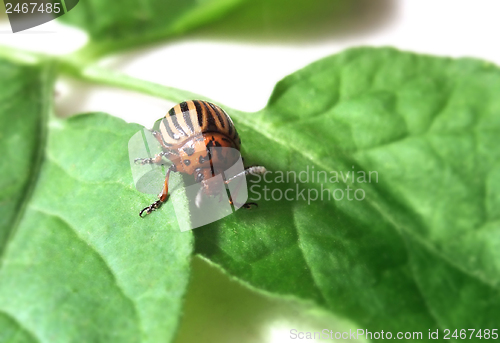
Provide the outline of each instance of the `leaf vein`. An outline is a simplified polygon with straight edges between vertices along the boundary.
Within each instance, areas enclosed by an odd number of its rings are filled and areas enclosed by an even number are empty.
[[[128,295],[123,287],[118,280],[118,279],[110,265],[104,257],[97,248],[78,234],[78,230],[75,229],[73,225],[69,222],[61,215],[57,213],[47,211],[46,209],[42,209],[30,204],[29,207],[30,209],[40,213],[40,214],[55,218],[68,228],[70,232],[72,232],[75,238],[96,255],[101,262],[104,267],[104,270],[108,273],[120,294],[131,306],[134,312],[134,316],[137,320],[138,326],[142,335],[143,332],[142,321],[137,306],[132,297]]]
[[[42,342],[42,340],[35,335],[35,334],[24,325],[14,316],[4,310],[0,310],[0,315],[3,315],[17,325],[19,329],[14,336],[12,336],[10,340],[12,340],[20,331],[25,333],[30,336],[33,340],[34,341]]]

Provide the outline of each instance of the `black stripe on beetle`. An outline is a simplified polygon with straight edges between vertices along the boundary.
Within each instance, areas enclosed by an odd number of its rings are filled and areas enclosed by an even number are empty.
[[[173,132],[170,126],[167,118],[166,118],[162,120],[168,134],[172,139],[176,140],[180,137],[176,137]]]
[[[170,116],[174,116],[176,115],[174,107],[172,108],[168,111],[168,115]]]
[[[209,105],[214,111],[217,116],[219,121],[221,124],[222,128],[226,127],[225,126],[224,121],[222,117],[220,112],[219,111],[216,106],[210,103],[208,103]]]
[[[194,130],[193,124],[191,120],[189,108],[188,110],[183,112],[183,117],[187,127],[188,127],[191,133],[195,133],[195,128]]]
[[[182,112],[185,112],[189,111],[188,105],[187,102],[183,102],[179,104],[180,107]]]
[[[170,118],[172,121],[172,123],[179,133],[180,135],[184,136],[188,136],[186,132],[185,132],[183,128],[179,123],[177,119],[177,115],[173,116],[170,117]]]
[[[211,114],[210,106],[207,105],[207,102],[202,102],[206,110],[207,126],[207,131],[218,131],[218,127],[216,124],[212,112]]]
[[[202,108],[200,107],[202,106],[199,101],[193,101],[195,105],[198,119],[198,123],[201,129],[202,128],[203,128],[204,117]]]

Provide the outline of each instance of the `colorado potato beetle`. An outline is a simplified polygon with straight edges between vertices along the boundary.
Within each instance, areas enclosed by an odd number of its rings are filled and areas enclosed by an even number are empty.
[[[233,165],[239,157],[239,153],[241,145],[241,140],[231,119],[223,109],[216,105],[206,101],[198,100],[190,100],[178,104],[171,108],[165,116],[156,122],[151,132],[161,146],[162,152],[151,158],[136,158],[134,163],[143,164],[163,164],[164,157],[171,161],[172,165],[167,170],[163,188],[158,196],[158,200],[140,211],[139,215],[143,218],[143,213],[148,214],[156,210],[167,200],[169,176],[171,172],[176,172],[193,175],[196,181],[202,184],[201,190],[207,195],[214,195],[215,183],[215,176],[220,174]],[[267,170],[262,166],[251,166],[229,179],[223,179],[226,185],[238,177],[250,174],[264,174]],[[250,208],[255,203],[245,203],[241,207]],[[228,201],[233,205],[233,201],[230,196]],[[218,148],[233,148],[231,149],[217,149]]]

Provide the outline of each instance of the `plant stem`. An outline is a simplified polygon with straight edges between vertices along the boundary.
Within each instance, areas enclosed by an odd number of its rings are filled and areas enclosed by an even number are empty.
[[[169,100],[175,102],[180,102],[191,99],[201,99],[211,101],[212,100],[204,96],[192,92],[139,79],[114,71],[105,69],[93,64],[88,63],[85,59],[74,56],[54,56],[1,46],[0,49],[0,56],[19,63],[20,62],[28,64],[52,63],[58,66],[59,75],[66,75],[81,80],[97,84],[111,86],[129,90]],[[222,106],[234,114],[244,114],[245,112],[227,108],[227,106]]]
[[[93,65],[83,64],[75,60],[71,60],[63,58],[59,60],[60,70],[62,74],[82,80],[98,84],[110,86],[130,90],[176,102],[180,102],[192,99],[201,99],[209,101],[214,101],[204,96],[192,92],[139,79],[117,72],[109,70]],[[234,114],[244,114],[245,112],[227,108],[227,106],[222,106]]]
[[[40,53],[32,52],[27,51],[6,46],[0,46],[0,57],[1,57],[16,63],[27,64],[38,64],[42,61],[48,58],[46,55]]]
[[[201,95],[184,90],[138,79],[127,75],[109,70],[93,65],[76,65],[62,58],[59,62],[61,73],[82,80],[98,84],[117,87],[167,99],[172,101],[179,102],[189,99],[206,98]]]

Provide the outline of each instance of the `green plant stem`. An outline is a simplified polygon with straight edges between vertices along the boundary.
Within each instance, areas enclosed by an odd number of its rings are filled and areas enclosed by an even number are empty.
[[[73,61],[66,58],[59,59],[60,70],[62,74],[81,80],[98,84],[116,87],[133,91],[169,100],[175,102],[180,102],[191,99],[200,99],[213,101],[205,96],[185,90],[167,86],[139,79],[117,72],[99,67],[95,65],[86,64],[82,64],[77,61]],[[233,113],[243,114],[244,112],[233,109],[223,106]]]
[[[25,64],[32,65],[41,63],[44,60],[50,59],[50,57],[46,55],[39,53],[18,49],[6,46],[0,46],[0,57],[4,58],[10,61],[20,64]]]
[[[150,82],[131,77],[127,75],[91,65],[81,67],[79,66],[70,65],[64,60],[60,60],[61,72],[64,74],[81,80],[104,85],[112,86],[130,90],[178,102],[188,99],[206,98],[198,94],[187,91]]]
[[[102,68],[96,65],[85,62],[85,59],[78,58],[74,55],[66,56],[54,56],[38,53],[26,51],[9,47],[0,47],[0,56],[16,62],[22,62],[28,64],[36,64],[44,62],[49,63],[55,63],[58,67],[59,75],[65,75],[80,80],[97,84],[111,86],[161,98],[175,102],[180,102],[191,99],[201,99],[210,101],[214,101],[202,95],[184,90],[134,78],[125,74]],[[244,112],[224,107],[233,113],[243,114]]]

